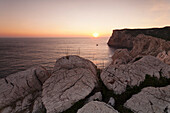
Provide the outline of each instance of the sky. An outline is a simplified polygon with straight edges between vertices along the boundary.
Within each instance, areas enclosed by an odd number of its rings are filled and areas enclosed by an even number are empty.
[[[95,32],[99,33],[99,36],[104,37],[108,37],[112,35],[112,30],[116,29],[131,28],[142,28],[159,27],[170,26],[170,0],[0,0],[0,37],[90,37]]]

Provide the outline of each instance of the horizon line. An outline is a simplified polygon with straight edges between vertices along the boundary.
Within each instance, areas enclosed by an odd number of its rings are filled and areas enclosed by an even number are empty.
[[[70,36],[72,37],[67,36],[63,37],[64,36],[58,37],[60,36],[55,37],[49,36],[0,36],[0,38],[95,38],[92,36]],[[107,36],[102,36],[100,37],[100,36],[95,39],[100,38],[110,38]]]

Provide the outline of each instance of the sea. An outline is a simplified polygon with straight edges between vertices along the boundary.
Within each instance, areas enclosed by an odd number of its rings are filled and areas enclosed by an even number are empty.
[[[96,64],[98,68],[102,69],[109,65],[111,61],[111,57],[114,53],[115,49],[114,48],[110,48],[107,44],[109,38],[84,38],[79,37],[81,38],[0,38],[0,78],[2,78],[14,73],[27,69],[34,66],[41,65],[45,67],[49,70],[52,70],[54,66],[57,59],[63,56],[70,55],[78,55],[85,58],[90,60],[95,64]]]

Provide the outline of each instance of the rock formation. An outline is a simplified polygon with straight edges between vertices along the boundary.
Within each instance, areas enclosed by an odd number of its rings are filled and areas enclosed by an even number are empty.
[[[114,30],[113,33],[108,42],[108,45],[111,46],[115,48],[126,48],[131,49],[133,46],[133,41],[134,37],[129,34],[126,33],[126,30]]]
[[[125,91],[126,91],[126,87],[128,86],[132,87],[137,85],[138,86],[141,82],[145,80],[145,76],[148,75],[153,76],[159,78],[162,76],[168,78],[170,78],[170,65],[168,65],[162,62],[158,59],[152,56],[143,56],[145,57],[137,58],[132,62],[127,64],[123,64],[118,66],[114,65],[111,65],[105,68],[102,72],[100,76],[103,82],[107,88],[114,91],[114,93],[119,94],[120,94]]]
[[[170,111],[170,85],[167,85],[169,86],[159,88],[149,87],[142,89],[142,91],[141,92],[137,94],[132,96],[124,105],[126,107],[130,109],[135,113],[170,113],[167,111]]]
[[[160,52],[157,56],[158,59],[167,64],[170,65],[170,49],[169,51],[165,52],[167,51]]]
[[[125,49],[117,49],[112,57],[113,61],[110,65],[101,71],[90,61],[75,55],[63,57],[57,60],[52,71],[48,71],[43,67],[40,66],[31,68],[21,72],[10,75],[5,78],[0,79],[0,113],[54,113],[67,112],[71,113],[75,112],[82,113],[118,113],[118,111],[122,113],[128,113],[132,111],[136,113],[166,113],[170,112],[170,46],[170,35],[170,27],[164,27],[166,28],[146,29],[133,29],[115,30],[112,35],[108,43],[108,45],[118,48],[127,48]],[[154,83],[150,85],[150,81]]]
[[[128,51],[127,49],[117,49],[112,57],[113,62],[111,63],[114,64],[118,64],[116,65],[125,64],[131,61],[133,58],[141,56],[150,55],[154,56],[158,58],[160,58],[160,55],[163,57],[164,55],[164,58],[161,58],[160,60],[168,64],[170,64],[167,62],[170,62],[169,55],[167,54],[165,56],[165,53],[168,53],[169,49],[170,51],[170,41],[165,41],[165,40],[150,36],[144,35],[145,34],[140,34],[138,35],[134,38],[132,42],[133,44],[132,50]],[[158,56],[159,52],[161,54]],[[166,51],[163,53],[161,52]]]
[[[42,102],[40,97],[39,99],[40,95],[41,97],[42,85],[44,82],[49,76],[48,71],[44,68],[40,66],[38,67],[34,67],[21,72],[16,73],[8,76],[5,78],[0,79],[0,107],[1,113],[13,113],[20,112],[25,113],[29,111],[30,112],[37,113],[35,112],[39,111],[43,110],[43,107]],[[30,108],[33,106],[33,109]],[[33,111],[30,111],[31,110]]]
[[[169,40],[170,42],[170,27],[165,27],[163,28],[159,28],[143,29],[126,29],[118,30],[114,30],[113,33],[108,42],[108,45],[116,48],[129,48],[129,49],[133,48],[133,41],[136,37],[137,35],[142,34],[155,37],[164,39],[165,40]]]
[[[123,64],[125,64],[132,60],[132,57],[130,55],[128,50],[126,49],[117,49],[116,51],[115,49],[114,55],[112,57],[112,64],[118,65]]]
[[[118,111],[114,109],[114,108],[107,104],[103,102],[93,101],[85,105],[80,109],[79,109],[77,113],[118,113]]]
[[[169,92],[170,86],[157,88],[151,87],[147,87],[142,83],[146,78],[146,76],[157,77],[158,79],[163,77],[165,79],[166,77],[169,83],[170,73],[170,27],[164,27],[166,28],[146,29],[134,29],[114,30],[112,35],[109,40],[108,45],[116,48],[127,48],[125,49],[117,49],[112,57],[112,64],[105,68],[102,72],[100,76],[103,82],[107,88],[117,94],[130,94],[128,89],[126,93],[127,86],[131,86],[127,88],[129,89],[133,89],[133,87],[137,89],[145,87],[142,91],[135,95],[126,102],[124,106],[130,109],[136,113],[168,113],[170,110],[170,97]]]
[[[76,56],[65,56],[67,57],[63,57],[57,60],[52,74],[48,80],[47,79],[43,85],[43,87],[42,100],[44,105],[47,110],[47,113],[55,113],[62,112],[69,108],[77,102],[82,99],[83,99],[91,93],[93,89],[97,86],[97,83],[98,79],[96,73],[96,66],[91,62],[90,61],[80,57]]]
[[[138,55],[148,55],[157,56],[157,54],[163,51],[167,51],[170,50],[170,41],[165,41],[165,40],[150,36],[145,35],[143,34],[139,34],[141,35],[136,36],[133,42],[133,48],[130,52],[130,56],[135,57]]]

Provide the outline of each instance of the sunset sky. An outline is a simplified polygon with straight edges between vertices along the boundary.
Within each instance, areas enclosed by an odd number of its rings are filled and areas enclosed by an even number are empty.
[[[170,26],[170,0],[0,0],[0,37],[90,37],[95,32],[99,33],[101,37],[107,37],[111,35],[113,29],[132,28],[140,28],[157,27]]]

